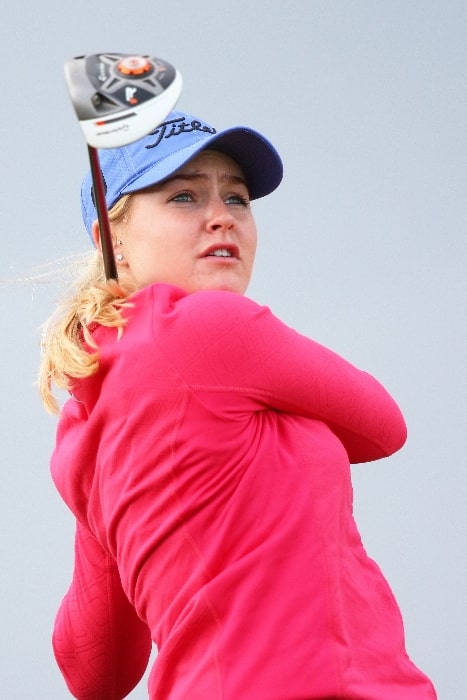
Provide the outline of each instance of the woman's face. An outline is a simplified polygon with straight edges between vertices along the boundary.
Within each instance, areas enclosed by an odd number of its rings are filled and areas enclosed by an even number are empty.
[[[247,186],[241,168],[227,155],[213,151],[204,151],[166,181],[132,196],[127,220],[113,225],[112,230],[115,240],[122,240],[115,251],[124,257],[119,264],[119,279],[140,288],[155,282],[174,284],[189,292],[205,289],[227,290],[243,294],[249,284],[255,257],[257,238],[256,228],[250,206]]]

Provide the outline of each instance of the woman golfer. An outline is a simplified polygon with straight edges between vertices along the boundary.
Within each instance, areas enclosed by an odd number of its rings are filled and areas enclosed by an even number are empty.
[[[45,404],[53,410],[52,384],[68,388],[70,395],[61,412],[51,466],[54,483],[76,519],[74,576],[56,617],[53,640],[56,658],[72,696],[82,700],[121,700],[131,691],[145,672],[153,642],[159,650],[149,678],[149,697],[154,700],[434,700],[433,685],[407,656],[400,610],[382,573],[363,548],[353,516],[350,464],[386,458],[404,445],[405,423],[396,403],[376,380],[324,347],[290,329],[267,309],[244,297],[252,272],[258,235],[249,202],[270,193],[281,183],[282,165],[276,150],[261,134],[238,126],[218,132],[199,118],[176,111],[154,133],[126,147],[102,151],[101,162],[120,282],[105,284],[90,175],[81,187],[84,223],[97,249],[73,292],[47,326],[40,386]]]

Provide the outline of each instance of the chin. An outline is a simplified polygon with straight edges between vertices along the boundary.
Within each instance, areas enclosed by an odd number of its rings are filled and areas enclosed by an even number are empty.
[[[244,295],[247,286],[239,284],[220,283],[216,284],[208,285],[205,289],[216,291],[225,291]]]
[[[207,279],[199,281],[199,285],[195,285],[195,288],[190,290],[193,291],[209,290],[214,291],[226,291],[243,295],[246,291],[248,285],[245,281],[228,279]]]

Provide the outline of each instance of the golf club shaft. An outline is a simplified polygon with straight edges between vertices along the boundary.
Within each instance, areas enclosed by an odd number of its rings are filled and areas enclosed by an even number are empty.
[[[98,219],[103,260],[106,280],[118,280],[117,270],[113,247],[110,227],[105,196],[105,188],[97,149],[88,144],[88,149],[95,201]]]

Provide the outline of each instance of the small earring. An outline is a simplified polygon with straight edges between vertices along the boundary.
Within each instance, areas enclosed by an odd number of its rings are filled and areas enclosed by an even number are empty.
[[[119,262],[123,261],[123,256],[121,253],[116,255],[116,260]],[[122,246],[123,244],[123,243],[119,238],[116,243],[117,243],[117,246]]]

